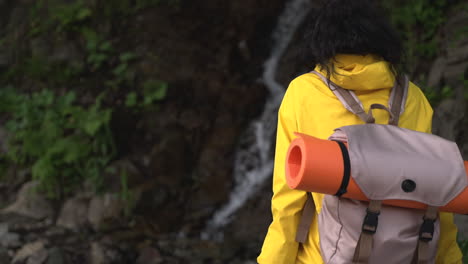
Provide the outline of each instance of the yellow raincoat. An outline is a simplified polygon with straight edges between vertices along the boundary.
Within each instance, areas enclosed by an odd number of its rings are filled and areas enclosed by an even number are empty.
[[[325,140],[332,134],[334,129],[343,126],[363,123],[357,116],[347,111],[341,103],[323,82],[314,73],[307,73],[292,81],[284,96],[279,112],[273,184],[272,212],[273,218],[263,245],[261,253],[257,260],[261,264],[318,264],[323,263],[320,255],[317,216],[320,212],[323,194],[312,193],[317,210],[306,244],[300,245],[295,241],[296,231],[302,209],[306,200],[306,192],[290,189],[285,182],[285,159],[287,150],[295,132],[305,133]],[[364,56],[343,54],[336,57],[335,69],[337,74],[331,76],[332,81],[343,88],[353,90],[362,102],[366,111],[372,103],[388,105],[388,98],[394,82],[394,77],[389,67],[388,63],[375,56],[370,55]],[[433,110],[419,88],[411,83],[409,88],[405,111],[400,118],[399,126],[410,129],[430,133]],[[440,213],[441,233],[436,263],[441,264],[461,263],[462,256],[456,241],[457,229],[453,222],[453,215],[448,213]],[[388,115],[386,111],[373,111],[377,123],[388,124]],[[317,67],[316,71],[326,74]]]

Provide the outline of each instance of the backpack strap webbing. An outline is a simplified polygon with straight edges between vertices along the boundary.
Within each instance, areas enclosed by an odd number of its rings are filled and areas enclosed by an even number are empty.
[[[307,239],[310,228],[313,218],[315,214],[316,207],[311,193],[307,191],[307,199],[303,208],[302,213],[297,231],[296,236],[296,242],[303,243],[305,243],[306,239]]]
[[[434,225],[436,220],[438,216],[438,207],[430,206],[429,205],[423,218],[423,223],[421,227],[417,247],[413,259],[412,264],[424,264],[428,263],[431,253],[429,247],[430,240],[432,242],[434,231]]]
[[[347,110],[358,116],[362,120],[366,123],[373,123],[375,120],[367,113],[365,111],[362,104],[358,98],[353,91],[345,89],[334,83],[328,79],[320,73],[316,71],[311,72],[315,74],[320,77],[325,84],[327,84],[330,89],[335,95]],[[398,126],[399,117],[404,111],[407,96],[407,92],[409,84],[409,81],[406,75],[400,75],[395,78],[394,86],[391,91],[388,104],[393,117],[389,118],[389,124]]]
[[[389,124],[392,125],[398,126],[400,116],[404,112],[405,108],[406,101],[408,93],[409,80],[407,75],[399,75],[396,79],[390,95],[389,104],[389,108],[393,115],[389,120]]]
[[[377,229],[378,223],[378,217],[380,213],[382,202],[381,200],[371,200],[367,209],[367,212],[363,222],[362,229],[358,242],[355,249],[353,260],[353,264],[367,264],[372,251],[373,237]]]

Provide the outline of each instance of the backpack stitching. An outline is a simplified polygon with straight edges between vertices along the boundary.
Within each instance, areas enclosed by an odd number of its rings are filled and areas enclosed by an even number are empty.
[[[343,225],[341,221],[340,214],[340,205],[341,200],[340,198],[336,198],[338,199],[337,212],[337,214],[338,220],[341,226],[340,229],[338,236],[338,239],[336,240],[335,249],[334,253],[331,256],[328,262],[331,262],[333,258],[336,254],[338,249],[338,244],[341,238],[342,231],[343,229]]]

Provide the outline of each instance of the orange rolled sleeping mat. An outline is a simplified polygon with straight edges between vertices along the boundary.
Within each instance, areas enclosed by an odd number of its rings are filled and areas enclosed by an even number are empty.
[[[332,195],[336,195],[342,187],[342,184],[345,173],[345,163],[340,145],[333,141],[320,139],[310,136],[304,134],[296,133],[298,137],[291,142],[286,159],[286,180],[289,187],[293,189]],[[468,186],[455,198],[447,204],[439,209],[442,211],[463,214],[468,214]],[[343,197],[363,201],[369,200],[356,183],[351,175],[346,192],[341,196]],[[384,204],[401,207],[420,209],[425,209],[427,205],[416,201],[400,200],[383,200]],[[468,161],[464,161],[466,173],[468,178]]]

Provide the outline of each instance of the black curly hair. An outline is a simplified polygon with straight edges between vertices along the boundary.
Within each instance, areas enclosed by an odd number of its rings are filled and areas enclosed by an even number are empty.
[[[313,63],[326,71],[329,76],[335,73],[334,68],[334,57],[338,54],[355,54],[360,55],[373,54],[381,57],[391,65],[392,70],[396,75],[396,69],[402,62],[404,53],[403,50],[403,44],[398,33],[392,26],[382,7],[378,4],[376,0],[329,0],[309,18],[309,26],[306,30],[304,48],[304,54],[308,61]]]

